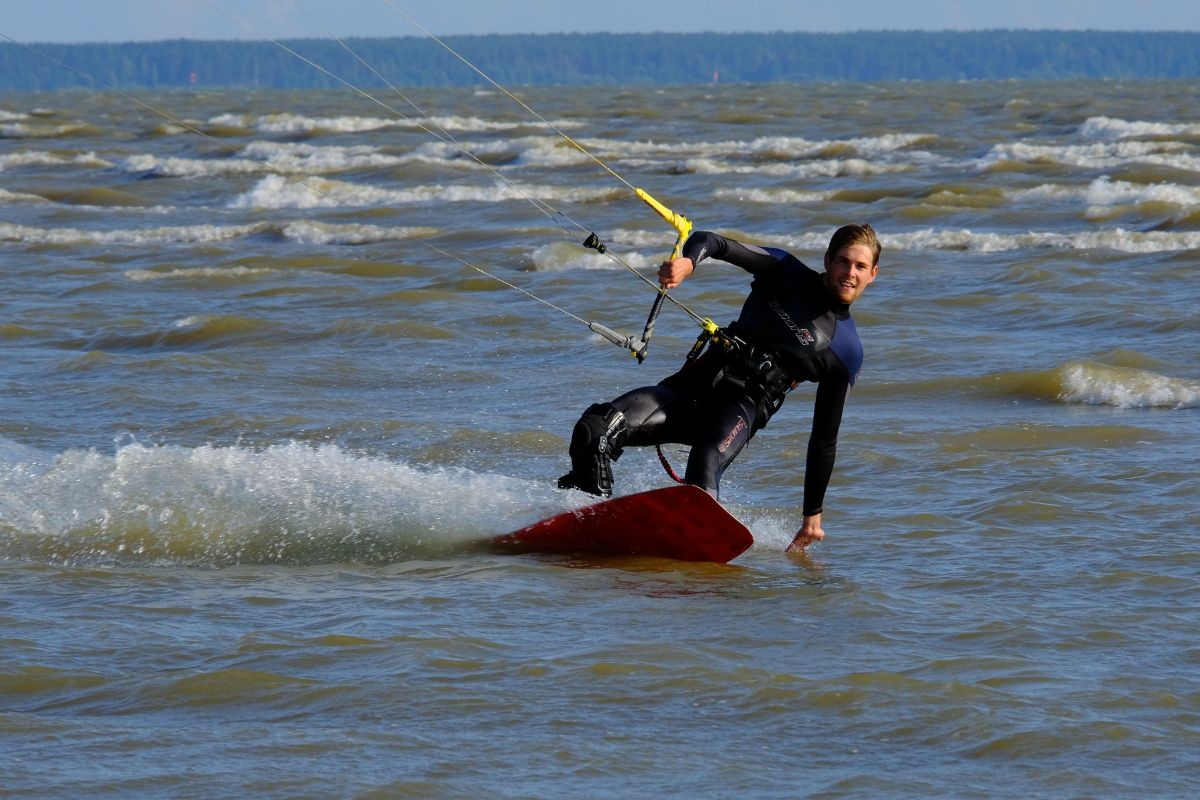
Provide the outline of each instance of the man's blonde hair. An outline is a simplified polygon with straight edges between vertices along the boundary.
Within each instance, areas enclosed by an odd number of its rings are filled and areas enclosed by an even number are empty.
[[[872,266],[878,265],[882,247],[875,232],[869,223],[846,225],[838,229],[831,238],[825,257],[827,259],[832,258],[837,252],[846,247],[859,244],[867,246],[873,253]]]

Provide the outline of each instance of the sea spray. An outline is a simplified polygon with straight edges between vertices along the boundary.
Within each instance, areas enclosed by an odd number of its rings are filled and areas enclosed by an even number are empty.
[[[352,453],[333,445],[310,446],[293,441],[264,448],[152,446],[128,440],[110,456],[93,449],[75,449],[54,456],[5,441],[0,479],[0,557],[37,559],[65,563],[147,562],[217,567],[237,563],[287,563],[383,562],[456,551],[570,505],[571,499],[516,478],[443,468],[421,469],[375,456]]]

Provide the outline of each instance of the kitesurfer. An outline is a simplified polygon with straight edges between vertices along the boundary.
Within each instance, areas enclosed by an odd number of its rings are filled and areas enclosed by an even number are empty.
[[[817,383],[804,480],[803,523],[787,550],[794,553],[825,537],[821,522],[824,499],[835,461],[837,438],[846,398],[862,366],[863,350],[849,308],[877,277],[881,245],[870,224],[849,224],[836,230],[824,256],[824,272],[820,274],[783,249],[751,245],[708,231],[696,231],[686,241],[679,256],[661,264],[658,281],[665,290],[676,287],[709,257],[738,266],[755,276],[737,320],[715,334],[705,349],[660,383],[629,391],[611,402],[589,406],[573,429],[570,447],[572,470],[558,481],[560,488],[573,488],[604,497],[611,496],[613,485],[611,461],[618,459],[624,446],[645,446],[673,442],[691,446],[684,481],[717,496],[721,474],[758,430],[764,427],[799,381]]]

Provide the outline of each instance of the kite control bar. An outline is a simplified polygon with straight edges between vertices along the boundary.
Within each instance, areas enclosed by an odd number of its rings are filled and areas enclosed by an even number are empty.
[[[588,323],[591,329],[613,343],[626,348],[635,356],[640,364],[645,360],[649,341],[667,293],[666,289],[660,287],[648,316],[640,337],[623,336],[598,323]],[[642,189],[638,188],[634,190],[638,197],[650,206],[677,231],[677,238],[671,253],[671,259],[680,258],[682,247],[692,230],[692,223],[687,217],[672,211]],[[607,249],[594,232],[583,241],[584,246],[603,254]]]

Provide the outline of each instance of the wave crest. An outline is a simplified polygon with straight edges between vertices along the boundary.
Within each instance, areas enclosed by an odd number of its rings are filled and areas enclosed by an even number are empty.
[[[516,528],[562,508],[559,493],[522,480],[459,469],[420,469],[379,457],[350,453],[336,446],[290,442],[258,449],[242,446],[150,446],[127,440],[110,456],[94,450],[71,450],[55,456],[0,438],[0,557],[63,563],[158,563],[214,567],[243,563],[308,564],[350,562],[378,563],[473,549],[485,538]]]
[[[1150,371],[1126,367],[1111,366],[1089,362],[1075,362],[1066,365],[1059,370],[1062,400],[1089,405],[1107,405],[1122,408],[1159,408],[1182,409],[1200,407],[1200,383],[1158,374]]]

